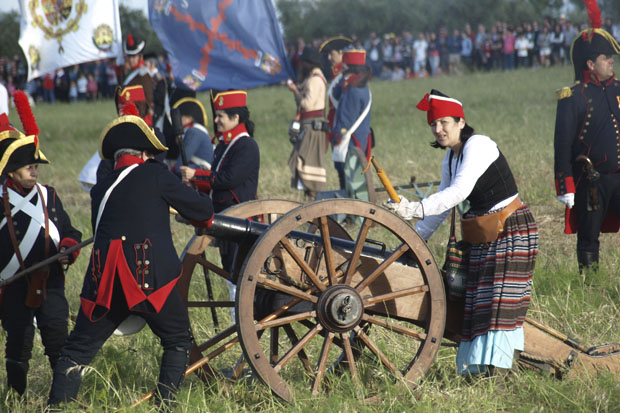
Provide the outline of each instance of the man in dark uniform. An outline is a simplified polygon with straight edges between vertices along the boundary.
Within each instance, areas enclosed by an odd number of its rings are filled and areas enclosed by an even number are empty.
[[[95,240],[81,295],[81,308],[74,329],[62,350],[59,361],[55,369],[49,403],[53,405],[75,399],[81,382],[81,366],[89,364],[106,340],[129,315],[139,314],[160,339],[163,349],[157,393],[157,402],[171,399],[181,383],[187,366],[189,349],[192,341],[188,316],[176,285],[181,273],[181,265],[172,242],[169,213],[170,206],[197,226],[208,226],[213,216],[213,207],[210,199],[185,185],[161,163],[152,159],[154,154],[166,149],[140,117],[128,115],[118,118],[110,123],[102,135],[100,152],[102,159],[115,159],[115,169],[91,189],[92,207],[92,224]]]
[[[620,47],[610,34],[602,29],[596,28],[583,30],[574,40],[571,49],[571,58],[575,72],[575,84],[558,91],[558,99],[554,142],[555,152],[555,180],[558,200],[566,206],[565,234],[577,233],[577,255],[580,272],[598,267],[599,256],[599,232],[617,232],[620,226],[620,124],[620,82],[616,80],[613,70],[614,55],[620,54]]]
[[[0,114],[0,201],[4,215],[0,221],[0,280],[8,281],[14,274],[81,242],[81,233],[73,227],[54,188],[38,184],[38,164],[48,164],[47,158],[38,150],[38,138],[33,135],[27,137],[10,126],[6,114]],[[64,266],[75,262],[79,250],[42,269],[15,280],[0,290],[0,313],[3,328],[6,332],[5,358],[8,387],[22,396],[25,391],[35,332],[33,322],[35,317],[48,360],[53,370],[57,363],[61,348],[66,339],[69,310],[64,289]]]

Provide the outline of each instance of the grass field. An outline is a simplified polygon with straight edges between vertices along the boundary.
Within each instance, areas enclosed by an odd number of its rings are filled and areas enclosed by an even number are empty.
[[[617,276],[620,259],[619,237],[615,234],[602,236],[601,269],[587,284],[578,273],[575,252],[576,237],[563,235],[563,207],[556,201],[553,180],[553,134],[555,114],[555,90],[572,83],[572,67],[541,70],[520,70],[508,73],[489,73],[385,83],[371,82],[373,97],[372,123],[377,139],[374,155],[395,185],[407,183],[412,175],[420,182],[439,180],[443,152],[429,147],[432,136],[426,123],[426,115],[414,108],[420,98],[433,87],[463,102],[468,123],[497,142],[513,170],[521,197],[532,209],[540,230],[540,251],[535,272],[533,297],[529,315],[582,342],[587,346],[620,341],[620,280]],[[271,395],[267,387],[251,379],[227,386],[220,382],[207,387],[194,375],[188,376],[180,393],[178,411],[324,411],[532,411],[620,411],[620,381],[611,375],[587,376],[561,381],[532,372],[522,372],[503,387],[491,380],[483,379],[471,384],[456,376],[454,348],[442,348],[426,377],[415,386],[400,386],[389,377],[376,377],[361,391],[345,378],[335,384],[335,390],[312,399],[308,388],[300,387],[294,405],[287,405]],[[77,177],[82,167],[97,149],[101,131],[115,115],[114,103],[109,101],[84,104],[38,105],[34,110],[40,129],[41,148],[52,163],[40,168],[40,181],[56,187],[74,223],[86,237],[91,236],[89,195],[80,188]],[[137,335],[111,338],[96,358],[85,377],[77,403],[69,407],[70,411],[107,411],[124,410],[152,388],[156,382],[161,351],[158,341],[147,328]],[[290,150],[287,133],[288,124],[295,111],[291,94],[285,87],[268,87],[249,92],[249,107],[256,126],[255,137],[261,149],[260,197],[301,201],[301,195],[289,188],[289,173],[286,165]],[[52,374],[37,337],[29,377],[28,401],[14,401],[6,391],[4,367],[0,368],[0,411],[39,411],[44,409]],[[67,273],[66,287],[72,315],[79,310],[79,295],[90,249],[85,248],[77,262]],[[436,258],[442,263],[448,228],[444,224],[428,243]],[[180,253],[193,231],[173,221],[174,241]],[[335,170],[329,168],[328,188],[338,187]],[[210,324],[210,317],[192,318],[193,326]],[[217,279],[217,295],[225,294],[224,282]],[[393,351],[405,353],[409,350],[397,344]],[[146,402],[136,411],[149,411],[150,405]],[[10,118],[19,126],[15,111]],[[217,253],[211,248],[208,254],[215,259]],[[207,94],[198,96],[207,105]],[[0,343],[6,338],[1,332]]]

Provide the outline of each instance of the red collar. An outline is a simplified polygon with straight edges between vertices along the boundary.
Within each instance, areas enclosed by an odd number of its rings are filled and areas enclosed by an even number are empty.
[[[336,65],[332,66],[332,72],[334,77],[339,75],[342,71],[343,70],[343,66],[342,62]]]
[[[135,70],[143,66],[145,66],[145,63],[143,58],[141,56],[139,63],[135,66],[131,67],[132,70]]]
[[[615,73],[613,73],[611,77],[607,80],[603,82],[600,81],[600,80],[594,71],[587,70],[583,70],[583,75],[584,83],[591,83],[596,85],[600,85],[607,86],[611,84],[615,78]]]
[[[219,134],[218,137],[219,142],[226,144],[229,144],[234,138],[243,133],[248,133],[244,123],[240,123],[240,124],[233,128],[227,131],[225,131]]]
[[[119,157],[116,162],[114,168],[115,170],[124,167],[129,166],[135,164],[142,164],[145,162],[141,158],[133,155],[125,154]]]
[[[26,194],[31,190],[27,190],[23,188],[20,184],[10,178],[7,177],[6,184],[7,188],[10,188],[24,196]]]

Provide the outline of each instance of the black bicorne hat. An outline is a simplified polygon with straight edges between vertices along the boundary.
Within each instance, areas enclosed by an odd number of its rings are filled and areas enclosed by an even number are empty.
[[[123,47],[125,54],[130,55],[136,55],[141,53],[144,49],[145,45],[145,41],[133,35],[129,34],[125,40]]]
[[[173,105],[173,109],[179,108],[181,115],[190,116],[194,119],[194,122],[202,124],[204,126],[206,126],[208,121],[206,111],[203,105],[198,99],[191,97],[186,97],[179,100]]]
[[[47,164],[49,162],[43,153],[38,148],[37,141],[37,137],[33,135],[29,136],[25,136],[18,131],[7,130],[0,133],[0,176],[4,176],[10,172],[12,172],[24,166],[32,164]]]
[[[315,48],[309,47],[304,47],[303,51],[300,57],[300,60],[308,62],[316,65],[319,66],[321,65],[321,59],[319,53]]]
[[[603,29],[599,28],[589,29],[584,30],[573,40],[570,51],[571,62],[574,68],[575,80],[583,80],[583,71],[587,69],[586,64],[588,60],[594,60],[600,55],[611,55],[620,54],[620,46],[610,33]]]
[[[149,152],[155,154],[168,150],[168,148],[162,144],[153,131],[140,117],[132,115],[128,115],[119,117],[106,126],[101,135],[100,155],[102,159],[113,159],[116,151],[120,149],[127,148]]]
[[[319,53],[328,53],[334,50],[342,50],[353,43],[352,39],[342,36],[337,36],[329,39],[323,42],[319,48]]]

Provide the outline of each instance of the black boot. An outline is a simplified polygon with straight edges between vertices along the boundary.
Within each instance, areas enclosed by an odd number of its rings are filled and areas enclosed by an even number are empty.
[[[581,274],[598,271],[599,257],[599,251],[593,251],[577,250],[577,254],[579,269],[579,273]]]
[[[159,378],[155,400],[156,405],[160,406],[161,409],[166,410],[170,404],[174,399],[175,395],[183,381],[189,360],[189,350],[177,347],[170,349],[165,349],[162,358]]]
[[[75,400],[81,384],[82,378],[82,369],[80,365],[68,357],[61,355],[57,363],[53,373],[53,380],[49,398],[48,401],[48,405],[57,405]]]
[[[346,190],[346,182],[345,171],[343,170],[337,169],[338,175],[340,190]]]
[[[12,389],[17,392],[20,396],[24,394],[26,389],[27,383],[27,375],[29,368],[29,364],[27,361],[23,362],[19,362],[11,359],[6,359],[6,370],[8,387]]]

